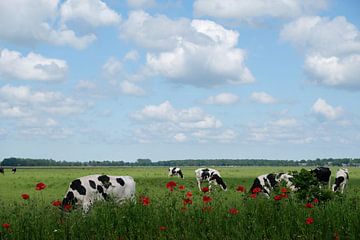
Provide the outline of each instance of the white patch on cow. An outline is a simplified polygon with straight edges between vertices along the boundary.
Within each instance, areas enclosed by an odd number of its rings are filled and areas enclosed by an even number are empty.
[[[347,183],[349,179],[349,173],[348,169],[344,168],[340,168],[337,172],[336,175],[335,184],[333,184],[332,189],[335,192],[340,191],[342,194],[344,191],[344,189],[347,184]]]

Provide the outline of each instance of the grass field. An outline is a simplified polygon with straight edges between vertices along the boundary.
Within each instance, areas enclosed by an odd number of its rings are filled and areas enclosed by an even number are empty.
[[[195,167],[183,167],[185,179],[167,178],[167,168],[80,168],[58,169],[19,169],[15,175],[8,170],[4,175],[0,175],[0,224],[9,223],[9,228],[0,225],[0,239],[200,239],[204,238],[241,239],[360,239],[360,233],[357,229],[360,224],[360,168],[350,168],[350,180],[344,196],[338,196],[328,202],[312,203],[313,207],[309,208],[305,207],[306,202],[297,201],[290,192],[288,198],[277,201],[273,199],[249,198],[247,194],[235,190],[240,184],[249,190],[254,178],[259,175],[272,172],[282,172],[301,169],[290,167],[215,167],[221,172],[229,190],[225,192],[218,190],[205,194],[213,200],[207,203],[203,202],[203,194],[198,191],[194,174]],[[53,200],[62,200],[69,183],[78,177],[92,174],[125,175],[133,176],[137,184],[137,204],[129,203],[119,206],[111,202],[96,204],[87,215],[77,210],[67,213],[62,212],[51,204]],[[179,185],[185,186],[185,190],[176,189],[171,193],[165,186],[171,179]],[[191,204],[184,204],[185,194],[189,191],[193,193]],[[48,186],[42,191],[35,191],[35,184],[42,182]],[[146,206],[138,201],[141,196],[150,198],[150,204]],[[20,196],[25,193],[30,195],[30,199],[24,201]],[[332,183],[337,169],[332,168]]]

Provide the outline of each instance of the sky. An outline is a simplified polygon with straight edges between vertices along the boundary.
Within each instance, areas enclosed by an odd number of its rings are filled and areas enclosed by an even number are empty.
[[[300,159],[359,157],[360,135],[360,2],[356,0],[194,0],[1,0],[0,5],[0,160],[7,157],[40,158],[71,161],[107,160],[132,162],[139,158],[148,158],[154,161],[181,159]]]

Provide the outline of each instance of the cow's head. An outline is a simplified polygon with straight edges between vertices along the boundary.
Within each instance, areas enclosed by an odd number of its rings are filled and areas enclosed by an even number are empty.
[[[227,191],[227,187],[225,183],[221,177],[219,175],[215,174],[212,176],[213,181],[214,179],[218,185],[225,191]]]

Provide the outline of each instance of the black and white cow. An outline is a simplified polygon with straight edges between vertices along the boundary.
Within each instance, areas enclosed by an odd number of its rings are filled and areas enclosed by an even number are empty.
[[[313,170],[310,170],[310,171],[316,178],[320,183],[321,184],[325,185],[328,184],[330,189],[330,182],[331,170],[327,167],[318,167]]]
[[[16,168],[12,168],[12,170],[10,170],[14,173],[12,174],[15,174],[17,170]]]
[[[212,182],[213,183],[220,186],[224,191],[227,191],[227,187],[220,174],[217,170],[209,168],[200,168],[196,170],[195,169],[195,173],[199,189],[201,192],[201,183],[204,181],[208,181],[209,183],[209,191],[211,187]]]
[[[296,189],[291,180],[293,176],[286,173],[269,173],[271,174],[266,174],[256,177],[250,189],[250,193],[252,193],[256,192],[254,189],[258,188],[262,194],[263,194],[267,197],[270,197],[270,194],[273,189],[277,186],[278,186],[280,182],[284,181],[286,185],[290,190],[295,191]]]
[[[169,174],[168,172],[169,177],[172,176],[170,177],[174,176],[178,176],[182,178],[184,178],[184,176],[180,168],[176,167],[170,167],[169,170]]]
[[[0,167],[0,173],[4,174],[4,168],[2,167]]]
[[[73,206],[77,205],[81,206],[84,212],[88,212],[89,208],[95,201],[104,200],[111,198],[117,202],[120,202],[127,199],[133,200],[135,193],[135,188],[136,184],[134,180],[131,176],[120,176],[98,175],[89,175],[73,180],[70,184],[66,194],[62,202],[62,208],[64,209],[67,204]]]
[[[336,174],[335,185],[334,183],[332,189],[335,193],[336,192],[340,190],[342,194],[343,192],[345,187],[349,179],[349,173],[348,169],[344,168],[340,168],[337,172]]]

